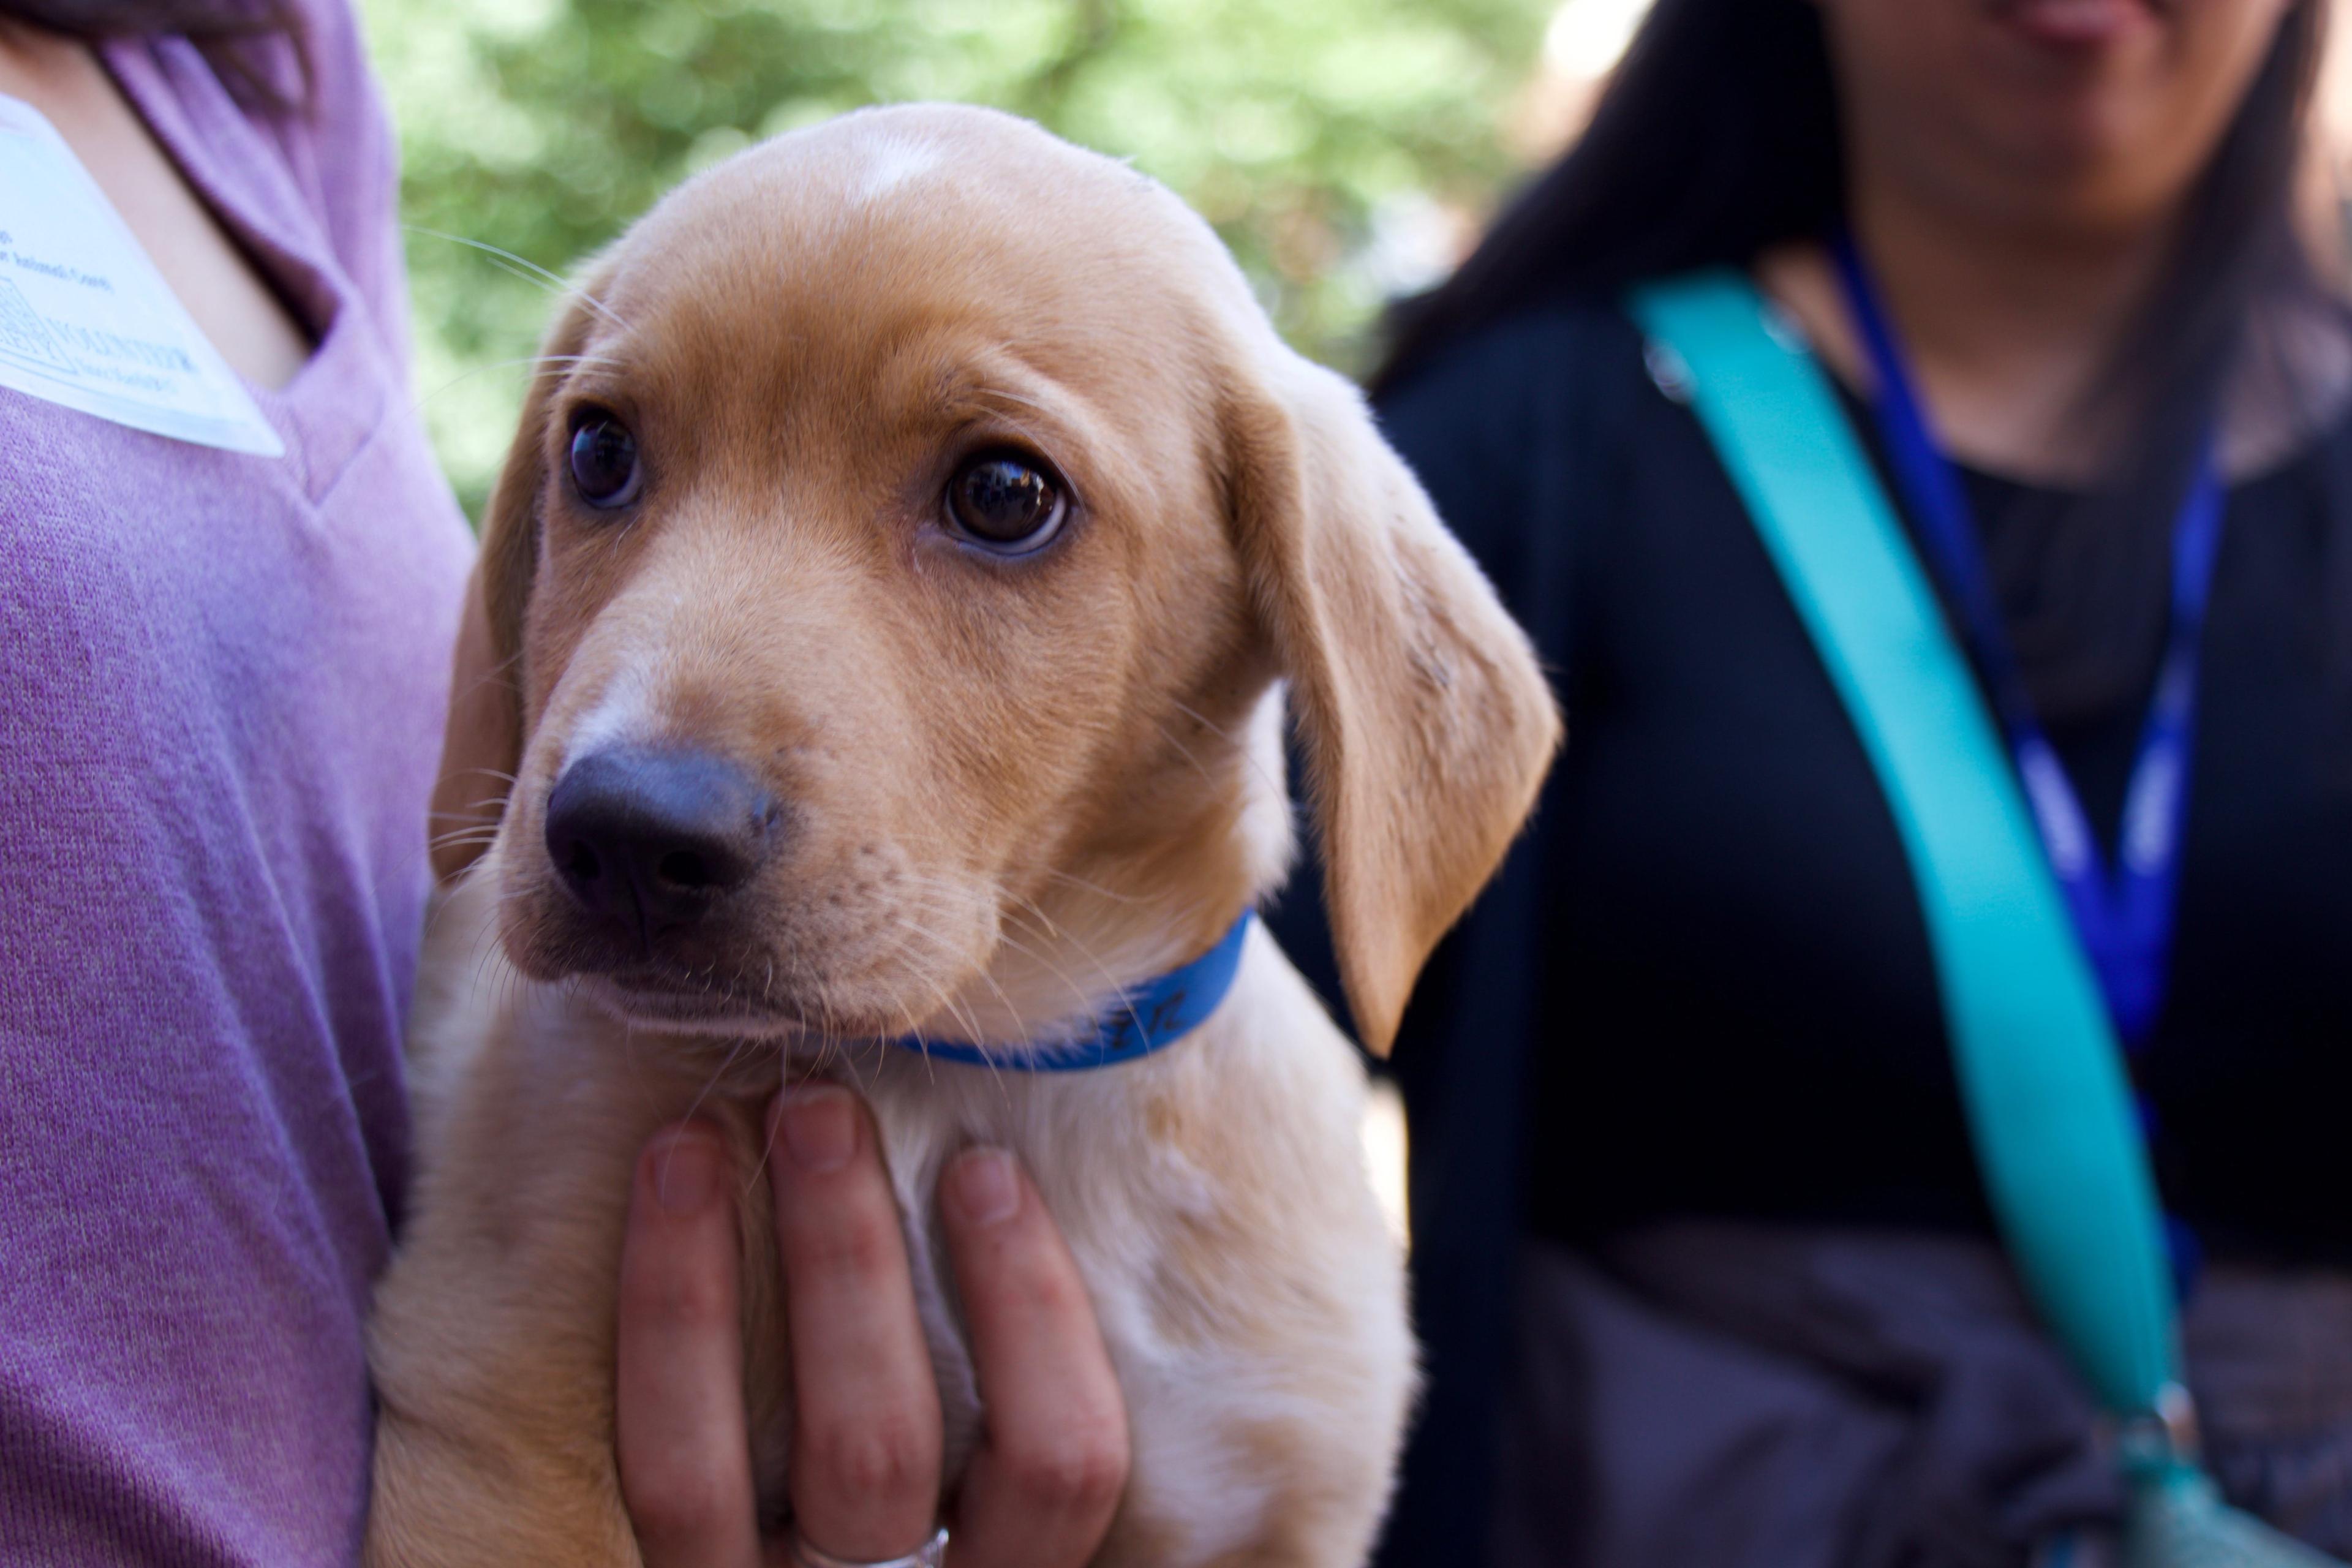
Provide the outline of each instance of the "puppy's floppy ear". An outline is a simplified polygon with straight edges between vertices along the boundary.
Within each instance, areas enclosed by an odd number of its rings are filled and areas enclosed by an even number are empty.
[[[440,772],[432,795],[433,867],[437,880],[450,882],[484,853],[501,817],[523,748],[522,634],[539,552],[541,504],[546,483],[547,425],[571,355],[578,354],[594,323],[589,294],[602,280],[592,277],[586,289],[577,289],[543,343],[520,423],[494,489],[482,528],[479,552],[462,610]]]
[[[1343,983],[1364,1044],[1385,1055],[1421,965],[1494,870],[1530,809],[1562,732],[1557,709],[1530,647],[1470,557],[1444,529],[1412,473],[1381,438],[1353,386],[1280,350],[1271,377],[1235,394],[1226,408],[1234,541],[1263,626],[1287,677],[1326,875],[1326,900]]]

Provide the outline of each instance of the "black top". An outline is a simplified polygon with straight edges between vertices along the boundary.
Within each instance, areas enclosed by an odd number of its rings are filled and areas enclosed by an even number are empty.
[[[1423,977],[1395,1057],[1413,1120],[1417,1307],[1432,1351],[1431,1426],[1478,1384],[1452,1358],[1493,1359],[1501,1230],[1519,1227],[1574,1242],[1643,1218],[1699,1214],[1987,1228],[1915,889],[1891,815],[1853,730],[1775,570],[1696,421],[1649,379],[1637,331],[1613,309],[1564,306],[1514,321],[1454,347],[1383,401],[1383,426],[1550,663],[1568,721],[1568,747],[1507,870]],[[2168,1004],[2145,1058],[2165,1200],[2215,1254],[2352,1261],[2343,1127],[2352,1112],[2352,680],[2328,653],[2329,516],[2352,501],[2352,425],[2338,423],[2288,464],[2231,489],[2205,637]],[[2154,674],[2112,710],[2050,730],[2103,842],[2111,849]],[[2065,527],[2063,498],[1971,474],[1969,496],[1986,530]],[[1304,880],[1274,924],[1313,976],[1330,974]]]
[[[1979,1227],[1990,1225],[1969,1149],[1918,900],[1891,815],[1854,731],[1772,564],[1697,423],[1645,374],[1637,331],[1618,312],[1590,309],[1528,319],[1450,353],[1384,403],[1383,427],[1552,664],[1570,740],[1540,806],[1538,965],[1532,973],[1475,980],[1532,986],[1539,998],[1529,1069],[1528,1224],[1566,1239],[1664,1214],[1761,1215]],[[2225,1251],[2352,1259],[2344,1129],[2352,1112],[2352,689],[2326,660],[2322,510],[2352,466],[2352,426],[2339,425],[2292,462],[2231,488],[2205,637],[2168,1004],[2145,1058],[2168,1205]],[[2111,853],[2156,669],[2113,709],[2050,730],[2096,831]],[[2063,497],[1969,472],[1964,478],[1980,528],[2053,530],[2071,521]],[[1529,542],[1565,542],[1565,580],[1538,598]],[[1417,1001],[1421,1024],[1446,1000],[1443,973]],[[1849,415],[1876,457],[1873,423],[1849,396]]]

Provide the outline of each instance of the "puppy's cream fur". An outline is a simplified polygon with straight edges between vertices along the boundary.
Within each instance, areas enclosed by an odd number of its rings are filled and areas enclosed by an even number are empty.
[[[913,1033],[1024,1049],[1206,947],[1282,878],[1291,844],[1279,746],[1284,680],[1303,743],[1344,980],[1360,1026],[1384,1047],[1426,952],[1492,870],[1531,803],[1559,729],[1529,649],[1343,383],[1284,349],[1210,230],[1151,181],[1003,115],[916,107],[858,114],[755,148],[679,189],[600,260],[556,330],[493,503],[460,656],[441,809],[476,823],[436,859],[450,885],[430,936],[412,1055],[424,1163],[409,1228],[379,1298],[373,1359],[383,1407],[368,1549],[372,1564],[635,1563],[612,1458],[614,1289],[634,1157],[652,1131],[698,1107],[731,1128],[742,1172],[760,1162],[755,1112],[786,1069],[834,1071],[869,1096],[898,1192],[948,1418],[950,1490],[982,1419],[931,1214],[941,1162],[973,1141],[1009,1145],[1034,1174],[1087,1281],[1132,1421],[1134,1472],[1100,1563],[1353,1564],[1377,1527],[1415,1376],[1398,1257],[1372,1202],[1355,1138],[1363,1082],[1351,1052],[1264,931],[1253,932],[1233,993],[1198,1032],[1149,1059],[1101,1071],[1030,1075],[940,1063],[877,1042]],[[541,846],[547,794],[568,760],[624,742],[690,744],[752,768],[786,810],[782,846],[718,929],[618,968],[586,941]],[[1049,464],[1075,501],[1062,536],[1029,559],[992,558],[945,527],[939,497],[962,457],[1010,447]],[[744,1193],[746,1390],[763,1499],[782,1510],[790,1399],[767,1187]],[[571,420],[593,405],[637,434],[646,484],[625,516],[585,508],[563,477]]]

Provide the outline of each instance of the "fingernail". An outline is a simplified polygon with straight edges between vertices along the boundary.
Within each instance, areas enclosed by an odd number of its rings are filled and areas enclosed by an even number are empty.
[[[645,1177],[658,1205],[667,1213],[682,1215],[698,1213],[709,1205],[719,1184],[719,1152],[710,1138],[701,1133],[680,1131],[651,1147],[645,1167]]]
[[[818,1084],[792,1089],[782,1098],[778,1118],[782,1139],[796,1166],[807,1173],[823,1174],[837,1171],[847,1163],[856,1148],[855,1108],[849,1092],[836,1085]]]
[[[982,1147],[972,1149],[959,1156],[950,1169],[947,1187],[949,1198],[966,1223],[977,1226],[992,1226],[1011,1217],[1019,1207],[1020,1191],[1011,1155],[1001,1148]]]

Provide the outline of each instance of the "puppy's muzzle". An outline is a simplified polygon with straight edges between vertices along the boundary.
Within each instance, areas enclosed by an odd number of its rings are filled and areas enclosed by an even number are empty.
[[[561,882],[598,943],[651,957],[666,937],[686,936],[710,920],[752,880],[773,851],[781,813],[772,796],[745,770],[723,757],[695,750],[617,745],[578,759],[564,770],[548,798],[544,836],[547,852]]]

